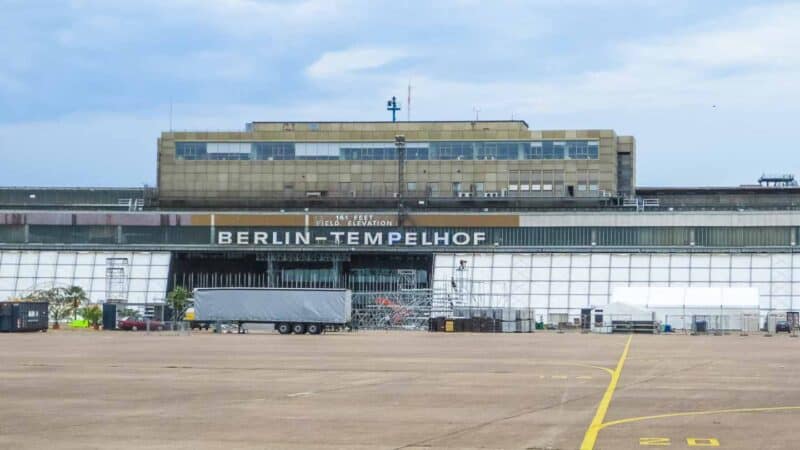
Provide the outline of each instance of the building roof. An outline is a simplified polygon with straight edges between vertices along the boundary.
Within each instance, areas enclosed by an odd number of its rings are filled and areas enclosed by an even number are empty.
[[[386,121],[355,121],[351,122],[335,121],[323,121],[319,122],[309,121],[266,121],[262,122],[256,121],[245,124],[245,131],[252,132],[293,132],[297,131],[328,132],[345,132],[362,131],[385,132],[412,131],[480,131],[490,130],[495,131],[528,132],[529,128],[527,122],[520,120],[487,120],[483,121],[400,121],[396,122]]]
[[[22,187],[0,187],[0,208],[7,209],[15,208],[28,209],[90,209],[101,210],[105,209],[124,210],[130,209],[137,204],[143,206],[144,200],[153,189],[142,187]]]

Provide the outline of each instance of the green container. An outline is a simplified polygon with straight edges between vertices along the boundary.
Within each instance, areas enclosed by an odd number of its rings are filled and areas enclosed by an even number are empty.
[[[72,328],[88,328],[90,323],[86,320],[72,320],[69,326]]]

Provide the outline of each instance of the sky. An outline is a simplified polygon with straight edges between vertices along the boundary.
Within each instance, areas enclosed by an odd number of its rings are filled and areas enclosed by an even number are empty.
[[[534,129],[612,129],[637,138],[637,185],[642,186],[724,186],[754,183],[762,173],[800,173],[796,131],[800,114],[800,2],[713,0],[622,0],[432,1],[331,0],[281,1],[231,0],[0,0],[0,186],[155,186],[157,137],[166,130],[242,130],[247,121],[390,120],[385,101],[395,94],[401,101],[400,119],[425,120],[472,120],[523,119]],[[410,109],[406,96],[411,84]]]

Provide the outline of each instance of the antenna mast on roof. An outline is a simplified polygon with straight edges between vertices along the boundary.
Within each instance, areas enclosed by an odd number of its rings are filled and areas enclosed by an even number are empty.
[[[394,96],[389,100],[387,102],[387,110],[392,112],[392,122],[396,122],[396,113],[401,109],[397,102],[396,97]]]
[[[411,105],[411,91],[412,87],[409,79],[407,94],[407,121],[410,121]]]

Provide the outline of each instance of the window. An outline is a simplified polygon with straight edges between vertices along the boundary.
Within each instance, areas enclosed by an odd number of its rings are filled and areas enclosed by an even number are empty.
[[[473,154],[473,147],[471,142],[444,142],[440,143],[431,144],[437,152],[438,160],[470,160],[474,159]]]
[[[341,159],[348,160],[397,160],[397,149],[393,147],[353,148],[343,147],[340,150]],[[335,160],[340,158],[331,158]]]
[[[598,159],[598,141],[571,141],[567,143],[568,155],[569,159]]]
[[[429,160],[429,153],[428,148],[410,148],[406,147],[406,160]]]
[[[408,182],[407,185],[407,191],[410,192],[416,191],[417,186],[416,183],[417,182]]]
[[[577,170],[577,190],[581,192],[590,191],[599,191],[599,184],[598,180],[599,176],[599,170]]]
[[[178,160],[201,160],[208,159],[207,157],[206,142],[176,142],[176,151],[175,158]]]
[[[525,152],[526,159],[542,159],[546,160],[559,159],[564,159],[566,144],[565,142],[559,142],[543,141],[541,142],[535,142],[531,143],[530,150]]]
[[[501,160],[518,159],[518,144],[511,142],[485,142],[483,143],[476,143],[477,147],[476,158],[479,160]]]
[[[573,142],[568,145],[568,155],[570,159],[588,159],[588,145],[584,142]]]
[[[257,142],[253,144],[254,159],[259,160],[291,160],[295,159],[295,148],[293,143],[267,142]]]
[[[599,143],[596,141],[589,141],[588,144],[588,151],[589,159],[599,159]]]
[[[393,143],[331,143],[309,142],[176,142],[175,159],[180,160],[365,160],[397,160],[398,152]],[[587,159],[598,159],[599,151],[599,141],[530,141],[526,142],[506,141],[473,142],[467,141],[421,143],[409,143],[405,150],[405,160],[515,160],[521,159],[538,160]]]
[[[545,148],[544,159],[564,159],[565,156],[566,144],[565,142],[554,142],[550,144],[552,149],[553,150],[549,151],[546,145]]]
[[[523,155],[525,159],[542,159],[546,160],[557,159],[598,159],[598,141],[534,141],[523,147]]]
[[[542,159],[542,146],[543,146],[542,142],[531,142],[524,150],[524,159]]]

